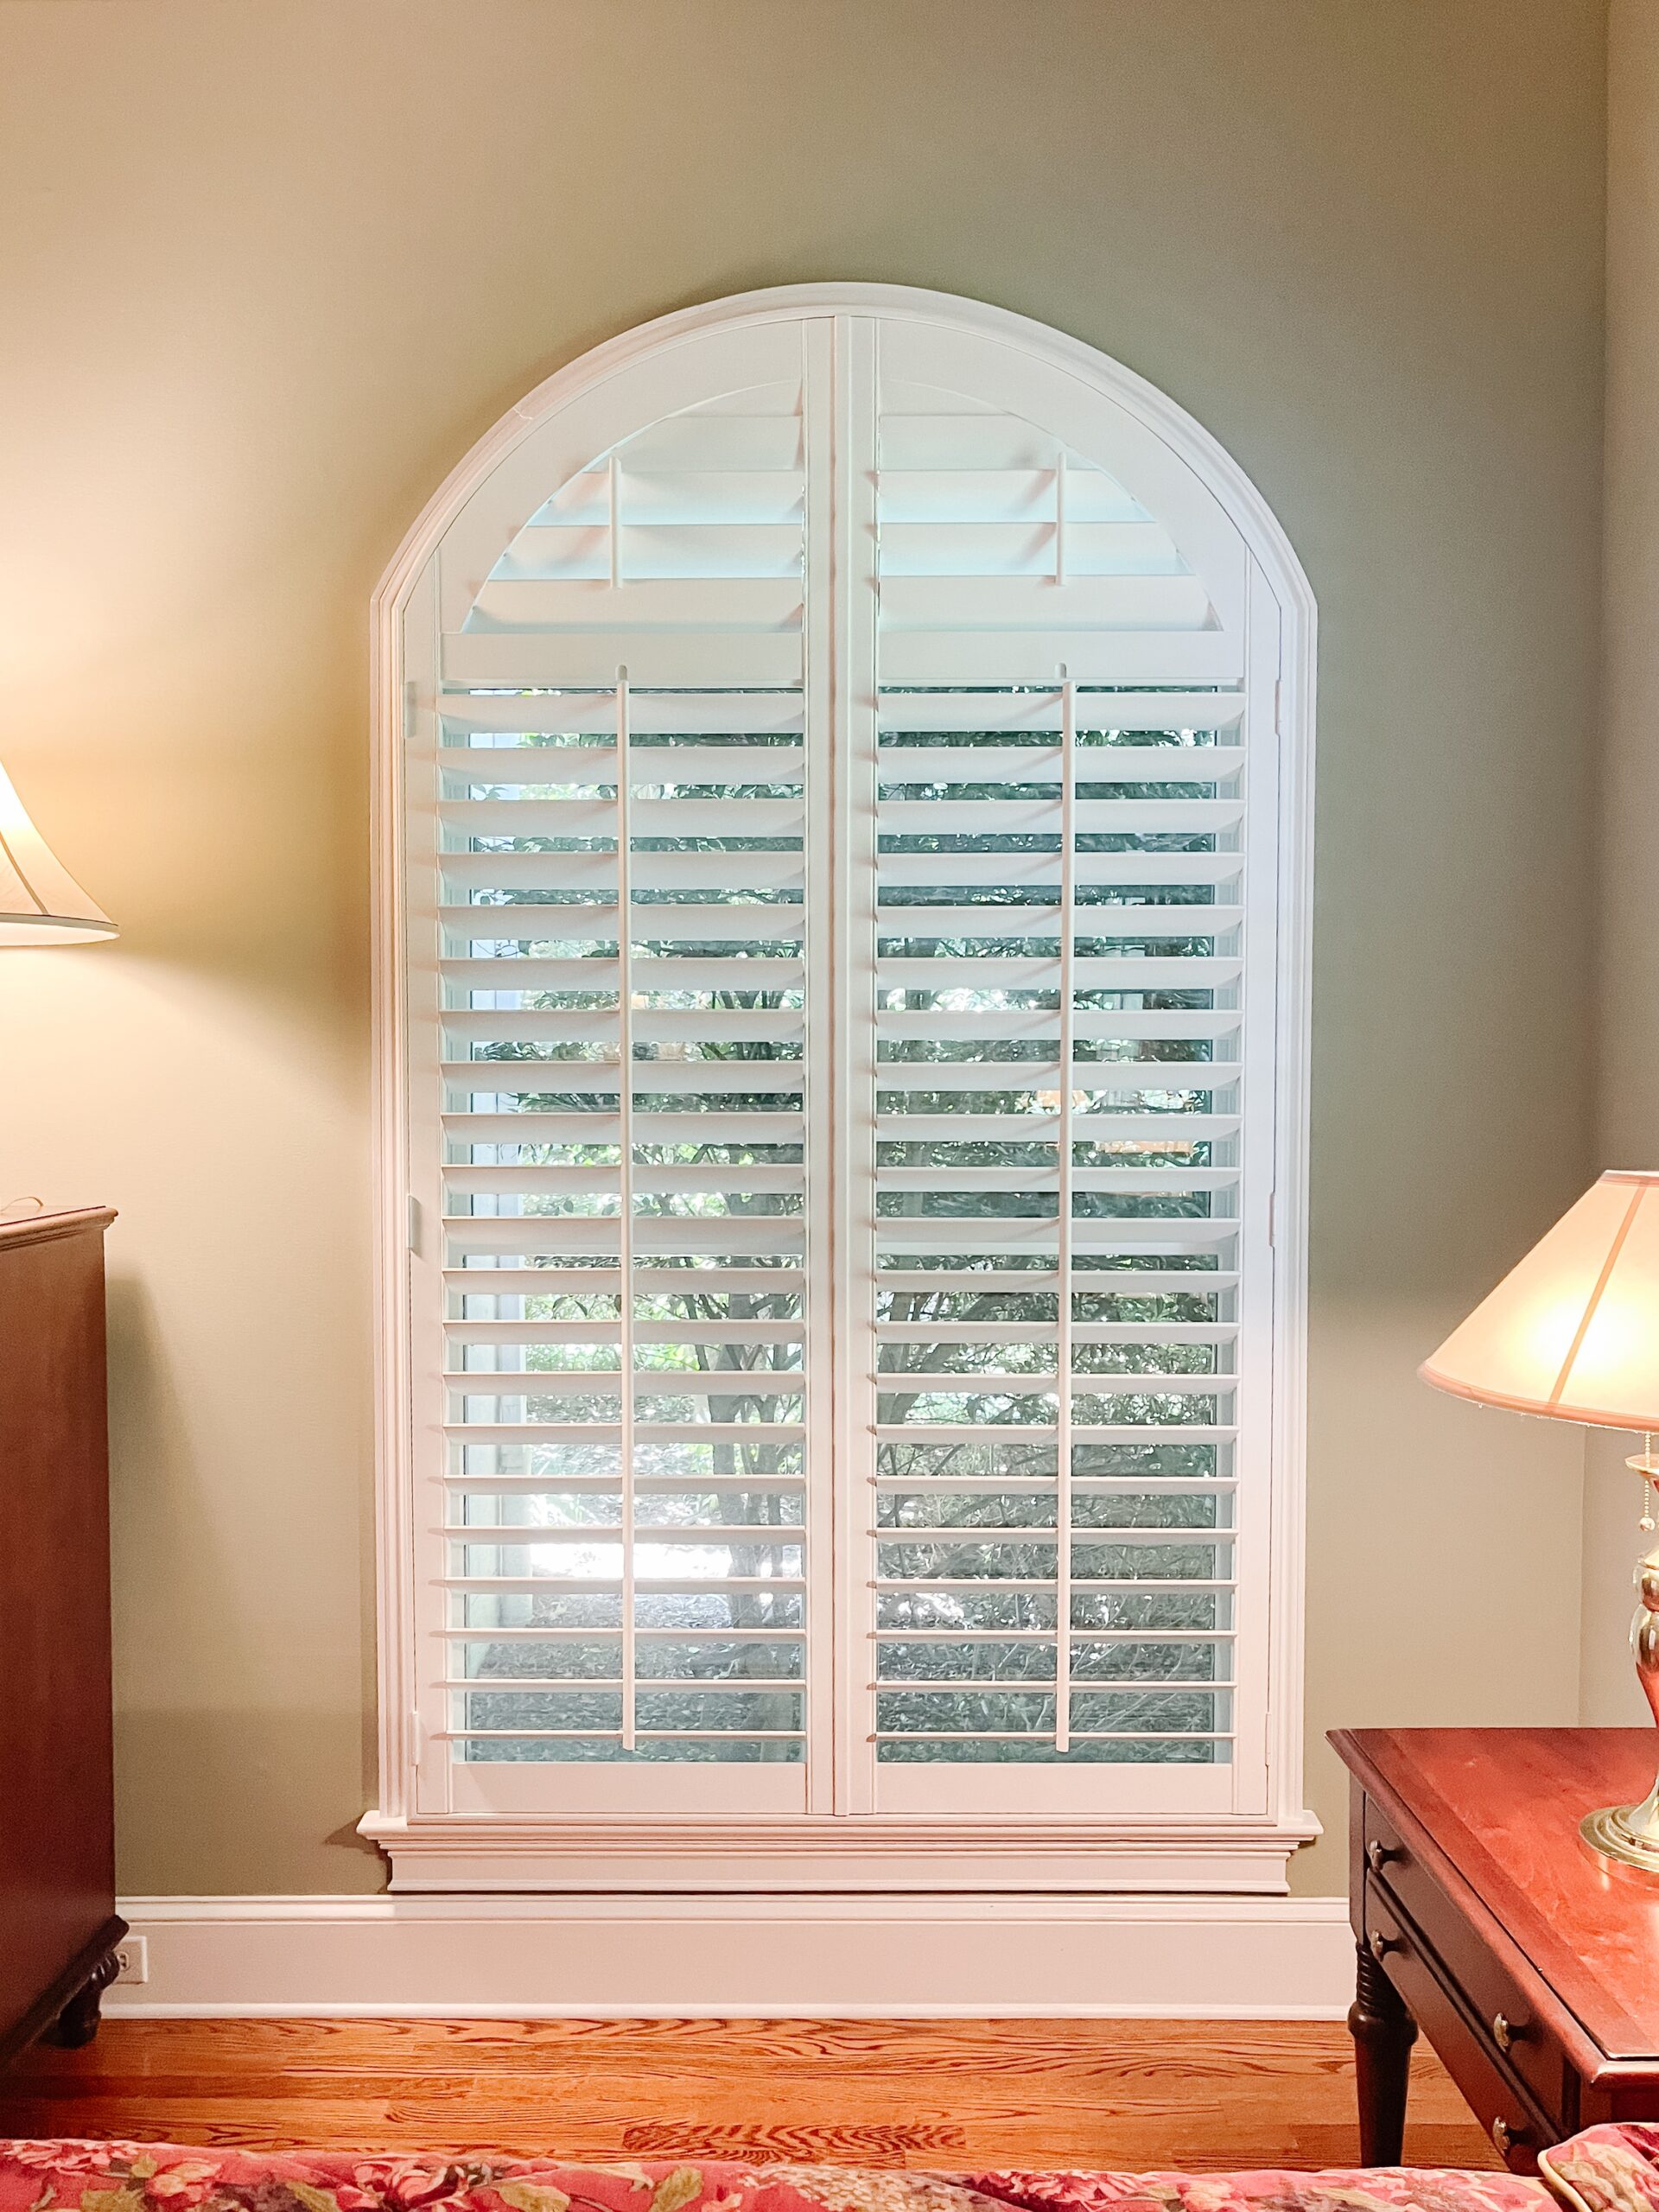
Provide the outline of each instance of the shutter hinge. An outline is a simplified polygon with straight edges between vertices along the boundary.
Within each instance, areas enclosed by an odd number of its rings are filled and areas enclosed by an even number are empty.
[[[411,1194],[407,1200],[407,1248],[410,1252],[419,1254],[422,1243],[422,1219],[420,1202]]]
[[[1268,1242],[1270,1248],[1276,1246],[1276,1190],[1269,1192],[1268,1202]]]
[[[419,1708],[410,1708],[409,1714],[409,1756],[411,1767],[416,1770],[423,1765],[426,1746],[426,1728]]]
[[[1274,704],[1274,728],[1276,734],[1282,734],[1282,680],[1275,677]]]

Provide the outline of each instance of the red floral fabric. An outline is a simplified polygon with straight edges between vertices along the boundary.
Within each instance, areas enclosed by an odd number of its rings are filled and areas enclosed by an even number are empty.
[[[1554,2212],[1548,2192],[1535,2180],[1502,2171],[1376,2168],[1314,2172],[1265,2171],[1225,2175],[1000,2172],[969,2177],[972,2188],[1025,2212]]]
[[[1595,2126],[1540,2155],[1540,2168],[1557,2196],[1573,2212],[1659,2212],[1659,2126],[1637,2122]]]
[[[1551,2202],[1541,2183],[1505,2173],[1394,2169],[1311,2173],[1263,2171],[1225,2176],[1093,2172],[986,2172],[963,2175],[795,2164],[746,2164],[711,2160],[592,2166],[486,2158],[286,2152],[256,2155],[224,2148],[69,2141],[0,2141],[0,2212],[1539,2212]],[[1659,2190],[1630,2192],[1611,2181],[1599,2196],[1577,2190],[1570,2191],[1573,2212],[1659,2212]],[[1591,2137],[1659,2135],[1659,2131],[1596,2130]],[[1603,2174],[1610,2152],[1591,2153],[1594,2175]]]

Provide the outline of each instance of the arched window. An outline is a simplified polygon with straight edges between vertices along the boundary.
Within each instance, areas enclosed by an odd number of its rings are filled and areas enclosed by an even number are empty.
[[[1312,598],[1281,531],[1236,467],[1173,404],[1090,348],[995,309],[888,287],[803,287],[690,310],[600,349],[533,393],[461,465],[415,530],[379,594],[383,1046],[382,1808],[365,1823],[416,1885],[1040,1883],[1273,1881],[1307,1821],[1300,1807],[1300,1348]]]

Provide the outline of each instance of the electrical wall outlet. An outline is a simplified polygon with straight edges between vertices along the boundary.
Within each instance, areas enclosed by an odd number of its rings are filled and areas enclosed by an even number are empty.
[[[130,1934],[116,1948],[115,1955],[118,1963],[117,1983],[142,1983],[148,1981],[148,1948],[146,1937]]]

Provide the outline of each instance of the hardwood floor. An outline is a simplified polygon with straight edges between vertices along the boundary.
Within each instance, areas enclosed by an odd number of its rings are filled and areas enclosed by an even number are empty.
[[[1351,2164],[1357,2157],[1351,2043],[1339,2024],[1060,2021],[888,2022],[109,2021],[92,2046],[75,2052],[35,2047],[0,2084],[0,2132],[20,2135],[105,2135],[271,2147],[490,2149],[597,2159],[702,2154],[897,2166],[1312,2167]],[[1433,2056],[1418,2045],[1405,2158],[1414,2164],[1492,2166],[1496,2156]]]

